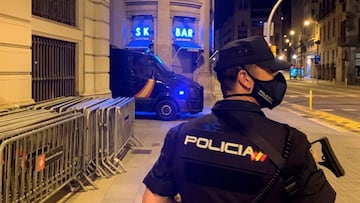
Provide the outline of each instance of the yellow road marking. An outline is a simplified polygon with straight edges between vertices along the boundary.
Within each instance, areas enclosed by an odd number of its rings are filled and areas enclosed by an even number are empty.
[[[318,110],[310,110],[308,109],[310,108],[299,105],[293,104],[288,104],[290,105],[295,109],[303,113],[309,114],[313,116],[314,117],[319,118],[328,123],[345,128],[348,130],[355,132],[359,132],[360,134],[360,122],[359,122],[349,119],[322,111]]]

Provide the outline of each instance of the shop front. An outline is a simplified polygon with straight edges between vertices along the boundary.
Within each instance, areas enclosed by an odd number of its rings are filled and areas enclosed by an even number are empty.
[[[181,17],[175,16],[177,17],[173,17],[172,36],[173,51],[172,52],[172,62],[171,64],[172,70],[185,76],[192,79],[193,75],[193,72],[203,64],[203,59],[202,55],[203,49],[196,41],[198,35],[196,27],[195,18],[187,17]]]
[[[133,16],[132,19],[131,40],[126,46],[127,49],[133,49],[148,50],[146,49],[152,50],[153,48],[154,28],[154,21],[152,16],[150,15],[139,15],[137,16]]]

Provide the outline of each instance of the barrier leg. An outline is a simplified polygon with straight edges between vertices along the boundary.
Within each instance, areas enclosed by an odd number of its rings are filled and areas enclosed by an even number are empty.
[[[144,146],[140,140],[134,135],[133,135],[129,141],[130,142],[134,143],[133,144],[133,146]]]
[[[97,185],[85,174],[82,174],[82,175],[85,179],[87,182],[88,183],[95,189],[99,189]],[[84,184],[81,180],[77,179],[74,180],[80,185],[80,187],[84,190],[82,191],[86,191],[86,188]]]

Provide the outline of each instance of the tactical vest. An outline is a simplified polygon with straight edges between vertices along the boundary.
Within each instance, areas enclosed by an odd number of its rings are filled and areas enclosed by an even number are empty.
[[[251,202],[255,197],[271,179],[276,171],[275,165],[271,162],[266,153],[262,151],[246,136],[234,131],[226,131],[222,132],[214,130],[204,129],[195,129],[188,127],[181,131],[178,137],[176,149],[177,153],[173,166],[177,187],[182,197],[182,203],[193,202]],[[274,185],[275,191],[273,194],[272,201],[283,202],[284,190],[281,180],[280,182]]]

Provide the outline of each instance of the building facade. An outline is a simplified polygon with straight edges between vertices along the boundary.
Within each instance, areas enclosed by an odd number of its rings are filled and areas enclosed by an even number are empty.
[[[276,2],[274,1],[262,2],[264,1],[259,2],[252,0],[239,0],[235,1],[233,15],[226,20],[223,24],[217,31],[216,38],[216,49],[220,48],[226,44],[234,40],[252,36],[260,35],[264,35],[264,26],[267,22],[271,11]],[[272,47],[274,54],[278,56],[284,56],[283,58],[287,61],[287,53],[285,53],[287,47],[283,43],[283,35],[286,34],[288,28],[287,24],[290,24],[290,16],[285,16],[282,8],[276,10],[274,15],[272,19],[271,31],[270,36],[270,42],[273,46]]]
[[[205,93],[205,97],[210,97],[212,90],[211,76],[209,66],[209,55],[213,47],[212,37],[213,31],[212,21],[210,15],[213,8],[213,1],[205,0],[189,0],[185,1],[173,0],[150,1],[138,0],[120,0],[116,1],[111,1],[111,45],[116,47],[130,49],[145,49],[150,50],[157,54],[172,71],[181,74],[198,82],[204,86]]]
[[[0,11],[0,64],[0,105],[28,103],[39,101],[61,96],[86,95],[109,95],[109,57],[109,10],[110,3],[106,0],[72,0],[58,1],[30,0],[16,0],[3,2]]]
[[[357,1],[347,0],[292,0],[293,5],[292,20],[293,29],[296,33],[293,41],[295,53],[297,56],[296,63],[301,66],[304,66],[309,77],[325,80],[329,80],[337,83],[348,84],[360,84],[360,5]],[[304,11],[300,12],[295,8],[301,8],[300,4],[303,4]]]
[[[310,77],[316,74],[315,70],[315,56],[317,55],[318,47],[319,34],[317,30],[319,25],[317,20],[318,18],[318,0],[292,0],[292,5],[291,36],[289,33],[291,44],[290,48],[292,57],[292,62],[296,67],[300,67],[304,69],[304,77]]]
[[[206,96],[211,95],[212,89],[209,71],[208,58],[213,43],[212,24],[210,17],[213,7],[213,1],[201,0],[174,1],[170,0],[153,1],[135,0],[55,0],[51,1],[43,0],[16,0],[3,2],[0,11],[0,84],[0,106],[15,104],[30,103],[63,96],[111,95],[109,84],[109,49],[110,45],[131,49],[145,46],[159,55],[162,60],[173,70],[197,81],[204,86]]]

